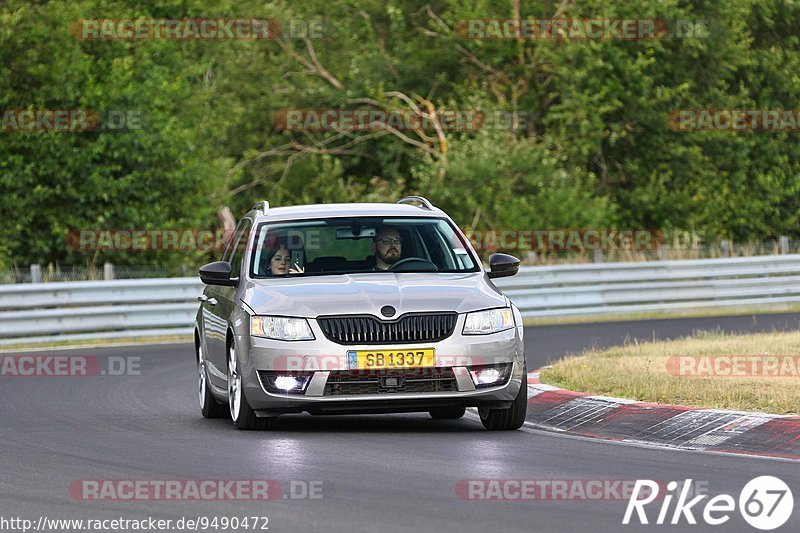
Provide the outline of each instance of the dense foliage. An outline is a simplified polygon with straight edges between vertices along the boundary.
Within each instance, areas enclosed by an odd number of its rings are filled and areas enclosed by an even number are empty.
[[[423,194],[445,209],[464,227],[516,229],[611,227],[693,231],[707,237],[758,240],[796,234],[800,212],[800,131],[674,131],[667,126],[668,113],[681,109],[796,109],[798,97],[800,7],[790,0],[703,1],[699,0],[516,1],[510,0],[374,0],[281,2],[218,0],[11,0],[0,3],[1,110],[53,109],[136,110],[144,127],[121,131],[0,132],[0,268],[31,263],[84,264],[110,260],[118,264],[155,264],[171,267],[200,260],[200,253],[83,253],[69,249],[65,236],[69,228],[216,228],[218,209],[228,205],[237,216],[265,197],[274,205],[344,201],[383,201],[407,194]],[[459,21],[492,18],[608,18],[708,21],[708,31],[685,37],[642,40],[602,40],[466,39]],[[89,40],[75,37],[77,19],[211,18],[216,17],[273,18],[295,33],[266,40]],[[432,115],[457,110],[481,110],[489,116],[511,117],[515,125],[452,130],[291,131],[276,125],[276,114],[288,109],[394,110]],[[305,39],[302,20],[316,28]]]

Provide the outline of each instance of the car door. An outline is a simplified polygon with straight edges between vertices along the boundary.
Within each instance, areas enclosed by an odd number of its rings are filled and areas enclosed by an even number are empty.
[[[238,281],[245,278],[246,274],[244,270],[246,266],[245,257],[247,256],[249,239],[253,221],[244,217],[237,227],[236,241],[233,247],[231,257],[229,261],[231,265],[231,279]],[[235,287],[218,287],[217,307],[216,312],[224,322],[225,332],[230,328],[231,316],[235,308],[239,286]],[[222,348],[217,359],[217,363],[221,371],[225,376],[225,386],[227,386],[227,349],[223,340]]]
[[[204,293],[207,297],[206,301],[202,303],[204,327],[206,339],[207,359],[210,381],[217,388],[227,388],[227,359],[226,336],[237,287],[232,287],[209,285]],[[252,222],[248,219],[242,219],[236,228],[222,260],[231,262],[231,279],[237,279],[241,276],[242,260],[247,248],[247,243]]]

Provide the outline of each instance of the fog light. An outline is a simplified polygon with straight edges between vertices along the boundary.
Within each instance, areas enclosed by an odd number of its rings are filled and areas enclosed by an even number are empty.
[[[476,371],[473,374],[474,381],[477,385],[481,385],[494,383],[500,379],[501,373],[497,369],[493,368],[487,368],[487,369]]]
[[[510,374],[512,363],[506,363],[504,364],[480,366],[471,367],[470,374],[477,389],[478,388],[500,385],[506,382]]]
[[[268,371],[259,371],[259,376],[265,389],[269,392],[287,394],[285,393],[299,394],[303,394],[311,378],[312,373],[280,373]]]
[[[275,380],[275,386],[279,389],[287,391],[302,387],[301,380],[292,376],[277,376]]]

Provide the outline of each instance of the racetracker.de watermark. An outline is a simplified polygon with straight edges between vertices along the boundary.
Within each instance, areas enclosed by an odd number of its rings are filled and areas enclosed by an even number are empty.
[[[667,359],[666,364],[668,373],[674,376],[685,377],[745,378],[750,377],[766,377],[770,378],[781,377],[800,377],[800,356],[796,355],[722,355],[720,356],[672,356]]]
[[[221,228],[215,231],[184,228],[137,229],[91,229],[72,229],[67,232],[67,245],[71,250],[85,252],[91,251],[114,252],[164,251],[222,251],[230,240],[230,233]]]
[[[679,132],[706,131],[757,131],[761,132],[774,131],[800,131],[800,110],[767,109],[686,109],[672,111],[667,116],[667,125],[671,130]]]
[[[282,355],[275,357],[270,369],[272,371],[298,372],[347,370],[354,375],[362,374],[367,375],[375,371],[368,368],[356,369],[351,366],[349,355],[335,354],[328,355]],[[482,356],[466,355],[436,355],[433,361],[433,366],[390,366],[386,369],[401,371],[407,376],[419,375],[424,376],[433,371],[446,368],[457,367],[470,367],[494,364],[496,360]],[[414,350],[384,350],[373,350],[378,354],[386,355],[385,362],[389,363],[388,354],[401,353],[419,353]]]
[[[93,356],[33,354],[29,355],[0,355],[0,377],[65,377],[120,376],[141,375],[141,358],[137,356],[115,356],[101,357]]]
[[[635,492],[637,479],[464,479],[456,483],[455,491],[460,500],[468,501],[597,501],[612,501],[629,500]],[[696,494],[708,493],[708,482],[703,482],[692,487]],[[648,496],[658,491],[658,484],[650,489]],[[662,485],[667,486],[665,481]]]
[[[322,38],[324,34],[323,19],[294,19],[282,21],[271,18],[192,18],[170,19],[99,19],[78,19],[71,25],[70,32],[77,38],[83,40],[270,40],[278,38]]]
[[[465,230],[465,235],[477,250],[519,250],[542,251],[572,251],[613,250],[634,251],[655,250],[666,241],[661,231],[641,229],[621,230],[596,228],[598,229],[555,229],[533,230]]]
[[[120,132],[144,129],[142,112],[138,110],[109,110],[101,111],[90,109],[5,109],[0,111],[0,131],[13,132],[67,132],[116,131]]]
[[[72,482],[69,487],[69,495],[76,500],[146,501],[151,500],[180,501],[194,501],[241,500],[245,501],[272,500],[323,500],[323,480],[230,479],[80,479]]]
[[[710,24],[708,20],[625,19],[621,18],[595,19],[547,19],[477,18],[460,20],[455,27],[457,35],[465,39],[500,40],[504,39],[519,40],[649,40],[685,38],[706,38],[710,36]]]
[[[443,110],[427,113],[402,109],[394,110],[366,109],[280,109],[273,114],[273,125],[276,130],[301,131],[385,131],[389,130],[406,131],[422,130],[427,131],[475,131],[483,129],[509,130],[522,128],[527,123],[529,115],[525,111],[481,110],[477,109],[465,110]]]

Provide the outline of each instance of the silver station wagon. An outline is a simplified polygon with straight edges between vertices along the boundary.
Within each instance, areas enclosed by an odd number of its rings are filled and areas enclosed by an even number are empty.
[[[470,242],[447,215],[423,197],[407,197],[393,203],[329,204],[272,208],[260,201],[238,224],[220,261],[202,266],[199,277],[206,285],[194,326],[201,413],[208,418],[230,416],[236,429],[274,429],[276,416],[289,413],[330,414],[428,412],[434,419],[462,418],[467,407],[476,407],[483,425],[489,430],[514,430],[524,423],[527,403],[522,314],[490,280],[518,273],[519,260],[507,254],[492,254],[486,272]]]

